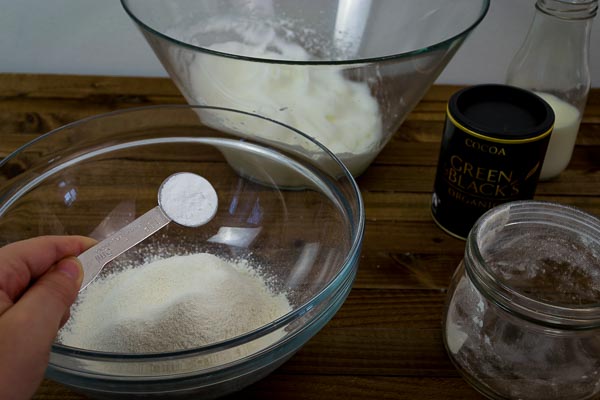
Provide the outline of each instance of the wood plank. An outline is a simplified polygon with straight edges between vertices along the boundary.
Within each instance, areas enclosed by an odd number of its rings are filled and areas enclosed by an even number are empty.
[[[291,359],[281,367],[281,372],[298,374],[315,373],[322,375],[330,375],[339,374],[357,376],[400,376],[423,377],[454,377],[458,375],[446,354],[442,342],[440,330],[423,330],[359,329],[345,328],[343,332],[337,329],[325,329],[313,338]]]
[[[367,376],[356,377],[352,376],[334,375],[323,376],[314,374],[294,375],[275,372],[267,377],[242,391],[223,398],[225,400],[279,400],[283,398],[293,400],[348,400],[349,398],[378,400],[383,399],[397,400],[432,399],[442,398],[446,400],[481,400],[485,398],[467,385],[460,377],[423,378],[405,377]],[[54,382],[46,380],[32,400],[84,400],[88,398]]]
[[[354,336],[372,335],[376,336],[380,330],[383,336],[388,335],[385,331],[401,332],[419,329],[425,331],[439,331],[441,327],[442,313],[446,297],[446,289],[449,282],[449,278],[444,287],[426,289],[398,290],[398,288],[382,289],[365,288],[354,286],[341,308],[324,330],[329,332],[336,329],[355,329]],[[396,274],[397,280],[403,280],[408,273],[399,270]]]
[[[374,164],[363,174],[356,179],[362,191],[381,192],[404,192],[427,193],[432,192],[436,169],[432,166],[397,166],[391,167]],[[557,179],[538,183],[536,191],[536,196],[564,196],[574,192],[579,196],[600,196],[600,167],[588,165],[579,169],[566,169]]]
[[[397,140],[391,140],[374,161],[373,166],[400,166],[433,167],[435,172],[439,155],[439,142],[409,142]],[[593,172],[600,167],[600,160],[597,156],[600,152],[600,132],[596,135],[582,136],[582,141],[586,141],[588,144],[576,146],[568,170],[589,170]],[[38,133],[8,133],[0,135],[0,159],[8,155],[20,147],[39,137]],[[208,161],[218,161],[207,153],[203,157]],[[171,159],[182,159],[183,157],[173,153]],[[57,148],[49,145],[44,147],[46,151]],[[162,157],[167,156],[163,153]]]
[[[383,399],[398,400],[431,399],[442,398],[448,400],[461,400],[484,399],[459,378],[444,378],[422,379],[379,376],[375,377],[331,376],[324,377],[317,375],[297,375],[273,374],[262,381],[252,386],[243,392],[228,397],[229,400],[238,399],[271,399],[278,400],[282,398],[297,400],[345,400],[349,398],[364,399]]]
[[[167,78],[159,78],[108,76],[78,75],[36,74],[20,74],[6,73],[0,75],[0,98],[56,98],[61,100],[66,99],[88,99],[94,95],[107,95],[111,97],[117,97],[125,95],[171,97],[181,97],[180,93],[171,80]]]
[[[453,253],[430,253],[398,252],[395,247],[385,251],[374,251],[369,249],[362,252],[361,258],[354,287],[358,289],[392,289],[411,290],[432,289],[440,291],[445,291],[456,268],[463,257],[464,247],[459,244]],[[367,242],[366,246],[371,246]]]
[[[430,207],[431,193],[381,192],[365,191],[363,190],[362,194],[365,205],[367,224],[374,223],[378,221],[397,221],[426,222],[431,221]],[[600,204],[595,196],[575,196],[568,194],[562,196],[558,195],[546,195],[540,194],[535,198],[542,201],[550,201],[569,204],[573,206],[581,208],[595,215],[600,215]]]

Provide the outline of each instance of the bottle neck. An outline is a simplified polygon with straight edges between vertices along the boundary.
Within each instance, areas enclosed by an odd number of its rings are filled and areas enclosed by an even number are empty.
[[[525,41],[523,52],[534,54],[538,57],[542,55],[547,59],[554,57],[559,57],[566,68],[572,68],[572,65],[578,65],[587,68],[589,41],[593,19],[597,12],[598,6],[598,0],[536,0],[536,12]]]
[[[574,0],[537,0],[535,15],[522,47],[516,57],[522,59],[526,57],[539,57],[546,62],[551,59],[560,58],[565,69],[572,69],[574,65],[587,68],[589,41],[593,19],[598,5],[598,0],[582,0],[578,3]],[[581,11],[585,7],[586,12]]]
[[[584,2],[575,3],[576,0],[537,0],[536,7],[537,11],[534,18],[526,39],[531,45],[540,46],[546,46],[551,49],[559,47],[563,50],[570,49],[570,57],[586,56],[592,23],[598,7],[598,0],[579,0]]]
[[[585,105],[591,81],[589,66],[589,57],[590,35],[593,21],[598,9],[598,0],[537,0],[535,14],[525,39],[512,61],[507,72],[507,83],[540,92],[546,92],[554,95],[574,106],[581,112]]]
[[[554,17],[564,20],[573,21],[580,20],[593,19],[597,13],[598,7],[598,0],[537,0],[536,5],[536,9],[545,14]]]

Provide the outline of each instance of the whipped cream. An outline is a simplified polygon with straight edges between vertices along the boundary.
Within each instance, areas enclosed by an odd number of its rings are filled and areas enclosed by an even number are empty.
[[[251,112],[286,124],[302,132],[318,141],[338,156],[354,176],[363,172],[379,151],[382,137],[381,115],[378,104],[366,83],[353,81],[344,76],[342,67],[331,65],[298,65],[234,59],[211,54],[196,54],[188,66],[189,85],[183,90],[190,103],[224,107]],[[272,29],[249,35],[252,44],[230,41],[214,44],[206,48],[219,52],[268,60],[310,61],[311,57],[300,45],[278,38]],[[257,122],[256,126],[244,124],[243,129],[234,121],[220,121],[219,123],[236,131],[293,146],[300,146],[309,153],[315,150],[314,145],[299,135],[276,125]]]

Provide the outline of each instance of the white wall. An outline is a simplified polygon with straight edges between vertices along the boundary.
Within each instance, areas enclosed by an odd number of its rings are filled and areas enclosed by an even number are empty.
[[[128,17],[117,0],[0,0],[0,72],[10,72],[166,76],[166,73]],[[468,84],[490,82],[502,82],[507,65],[527,32],[534,9],[534,0],[492,0],[491,8],[485,19],[468,39],[438,80],[439,83]],[[591,47],[591,64],[593,87],[600,87],[600,18],[597,17],[593,27]]]

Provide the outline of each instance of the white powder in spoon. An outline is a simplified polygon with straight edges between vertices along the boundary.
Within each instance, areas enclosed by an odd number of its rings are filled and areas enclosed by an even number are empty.
[[[226,261],[208,253],[199,253],[183,256],[176,256],[159,260],[134,268],[129,268],[93,282],[81,295],[71,314],[71,318],[59,334],[58,341],[69,346],[100,351],[138,353],[172,351],[193,348],[231,338],[258,328],[282,316],[292,310],[285,294],[276,294],[271,291],[263,278],[245,261],[234,263]]]
[[[189,227],[195,227],[203,225],[210,221],[216,214],[218,206],[218,197],[216,192],[212,185],[204,178],[193,173],[185,172],[180,172],[172,175],[164,181],[159,190],[158,201],[164,213],[176,223]]]

